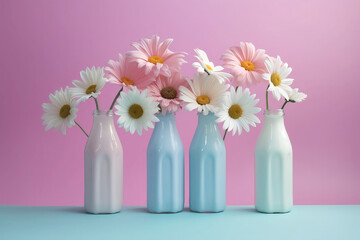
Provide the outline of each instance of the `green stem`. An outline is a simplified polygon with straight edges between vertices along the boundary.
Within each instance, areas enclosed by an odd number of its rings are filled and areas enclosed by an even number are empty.
[[[204,70],[209,76],[210,74],[205,68]]]
[[[240,86],[236,86],[236,89],[235,90],[237,91],[239,87]]]
[[[89,137],[87,133],[85,131],[80,125],[78,122],[74,121],[76,124],[83,132],[87,137]]]
[[[97,98],[94,98],[95,104],[96,104],[96,108],[99,112],[99,107],[98,103]]]
[[[281,108],[282,109],[284,109],[285,105],[290,101],[287,101],[285,98],[285,101]]]
[[[116,101],[120,95],[121,91],[122,93],[123,88],[124,87],[122,87],[117,94],[114,99],[111,105],[110,110],[112,110],[116,102]]]
[[[266,90],[266,109],[269,110],[268,96],[268,90],[270,86],[270,84],[269,84]]]
[[[223,138],[223,142],[224,141],[228,131],[228,127],[225,131]]]

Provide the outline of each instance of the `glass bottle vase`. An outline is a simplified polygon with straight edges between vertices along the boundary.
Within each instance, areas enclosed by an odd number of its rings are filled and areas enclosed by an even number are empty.
[[[284,114],[283,110],[279,109],[277,110],[265,110],[264,116],[264,125],[256,144],[255,155],[256,160],[255,164],[256,186],[256,202],[255,206],[257,211],[267,213],[285,213],[291,211],[293,204],[293,155],[291,143],[284,125]]]
[[[147,150],[147,207],[150,212],[161,213],[173,213],[182,211],[184,206],[184,150],[175,122],[175,114],[167,112],[166,115],[158,114],[159,122],[156,122]]]
[[[198,113],[198,124],[190,148],[189,164],[190,186],[190,210],[197,212],[219,212],[224,211],[226,204],[226,149],[214,114],[210,112],[208,115],[203,115],[202,113]]]
[[[123,152],[122,145],[116,131],[114,124],[113,111],[102,111],[95,110],[93,116],[93,125],[86,144],[84,155],[84,165],[85,185],[84,194],[85,192],[84,202],[85,210],[90,213],[115,213],[120,211],[122,207],[123,181]]]

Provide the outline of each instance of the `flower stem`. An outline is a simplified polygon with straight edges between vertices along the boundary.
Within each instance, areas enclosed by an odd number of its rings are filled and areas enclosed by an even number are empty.
[[[269,84],[266,90],[266,109],[269,110],[268,96],[268,90],[270,86],[270,84]]]
[[[228,127],[225,131],[223,138],[223,142],[224,141],[228,131]]]
[[[116,102],[116,101],[120,95],[121,91],[122,93],[123,88],[124,87],[122,87],[117,94],[114,99],[110,107],[110,110],[112,110]]]
[[[95,104],[96,104],[96,108],[99,112],[99,107],[98,103],[97,98],[94,98]]]
[[[285,99],[285,101],[281,108],[282,109],[284,109],[285,106],[289,101]]]
[[[209,70],[204,69],[205,72],[209,75],[211,74],[207,71]]]
[[[87,137],[89,137],[87,133],[85,131],[80,125],[78,122],[74,121],[76,124],[83,132]]]

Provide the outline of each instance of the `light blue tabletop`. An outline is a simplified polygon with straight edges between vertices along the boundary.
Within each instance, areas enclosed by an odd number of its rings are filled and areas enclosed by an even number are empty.
[[[303,240],[316,239],[332,239],[343,240],[360,239],[360,205],[352,206],[295,206],[292,212],[287,214],[264,214],[256,212],[253,206],[227,206],[225,212],[219,213],[194,213],[185,208],[184,212],[173,214],[156,214],[148,213],[144,207],[125,207],[119,214],[99,215],[86,214],[82,207],[32,207],[0,205],[0,240],[32,239],[41,240],[66,240],[97,239],[106,240],[110,239],[123,240],[146,240],[209,239],[258,239],[262,240],[271,239],[299,239]]]

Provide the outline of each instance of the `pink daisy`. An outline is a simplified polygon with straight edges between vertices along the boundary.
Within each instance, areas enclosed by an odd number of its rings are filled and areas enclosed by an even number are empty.
[[[255,49],[255,47],[252,43],[244,42],[240,42],[240,46],[234,46],[227,50],[225,54],[223,54],[222,58],[224,62],[224,67],[230,68],[234,77],[235,82],[239,85],[245,83],[249,85],[258,83],[263,81],[262,74],[266,72],[265,60],[267,59],[267,55],[265,54],[265,50],[261,49]]]
[[[161,75],[157,78],[155,82],[148,86],[148,94],[152,96],[154,101],[159,102],[162,110],[162,114],[165,115],[167,111],[174,113],[179,109],[182,101],[179,98],[180,94],[179,90],[180,86],[188,86],[186,79],[179,74],[181,73],[176,73],[169,77],[161,76]]]
[[[129,62],[129,58],[125,58],[119,53],[119,61],[115,61],[111,60],[107,63],[110,65],[104,69],[108,72],[108,81],[113,83],[122,85],[126,91],[128,89],[132,86],[136,86],[140,90],[144,89],[151,83],[156,79],[152,76],[146,75],[143,70],[139,70],[136,63]]]
[[[145,38],[140,40],[140,43],[135,43],[131,44],[138,50],[130,51],[127,54],[127,55],[131,62],[135,62],[138,64],[138,68],[142,68],[145,67],[145,74],[152,72],[156,78],[159,74],[168,77],[170,77],[173,72],[179,72],[182,64],[186,62],[183,58],[185,57],[186,53],[181,52],[175,53],[169,50],[168,48],[171,43],[174,39],[167,39],[163,42],[159,43],[159,36],[153,35],[154,36],[150,39]]]

